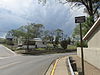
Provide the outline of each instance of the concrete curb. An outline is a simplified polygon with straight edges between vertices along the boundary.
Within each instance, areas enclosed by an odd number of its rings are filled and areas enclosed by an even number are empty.
[[[60,57],[54,60],[50,65],[48,69],[45,74],[46,75],[54,75],[57,65],[57,64],[59,61],[61,59],[67,56],[62,56],[64,57]]]
[[[56,60],[53,60],[44,74],[44,75],[48,75],[49,70],[52,64],[53,65],[55,61]]]
[[[75,75],[72,67],[70,61],[69,56],[68,59],[68,64],[71,75]]]
[[[57,62],[57,60],[60,58],[56,58],[58,59],[53,60],[49,67],[48,68],[45,74],[46,75],[52,75],[50,74],[54,75],[54,72],[56,68]],[[54,67],[55,65],[55,69]]]
[[[57,59],[54,64],[53,67],[53,68],[50,75],[54,75],[57,64],[59,60],[60,59]]]

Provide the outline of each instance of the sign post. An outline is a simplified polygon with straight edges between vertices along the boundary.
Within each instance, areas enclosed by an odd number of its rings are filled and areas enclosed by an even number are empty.
[[[80,38],[81,50],[81,56],[82,68],[82,75],[86,75],[84,73],[84,59],[83,46],[82,33],[82,27],[81,23],[85,22],[85,16],[81,16],[79,17],[75,17],[75,23],[80,23]]]

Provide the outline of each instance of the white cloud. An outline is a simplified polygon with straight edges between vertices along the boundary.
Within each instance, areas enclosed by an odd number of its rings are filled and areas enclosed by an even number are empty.
[[[47,4],[44,7],[42,4],[38,4],[38,1],[36,0],[0,0],[0,20],[1,18],[0,23],[0,29],[5,30],[5,29],[9,30],[13,28],[15,29],[16,28],[27,23],[27,22],[40,23],[41,23],[47,26],[45,27],[49,29],[61,28],[66,32],[69,34],[70,34],[75,26],[74,19],[74,17],[79,15],[79,14],[83,15],[82,11],[84,10],[80,8],[79,11],[77,8],[77,12],[75,8],[73,10],[69,8],[71,7],[70,6],[57,3],[57,2],[54,1],[56,0],[48,0]]]

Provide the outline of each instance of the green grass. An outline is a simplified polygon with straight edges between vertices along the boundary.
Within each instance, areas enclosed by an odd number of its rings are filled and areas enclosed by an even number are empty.
[[[17,50],[16,47],[10,45],[4,44],[3,45],[12,50],[15,51]]]
[[[60,53],[73,52],[77,47],[72,45],[68,45],[67,49],[63,50],[62,48],[58,48],[54,49],[53,47],[45,48],[38,48],[31,50],[29,51],[31,52],[27,52],[27,51],[22,49],[18,50],[13,46],[8,45],[4,44],[4,45],[14,51],[19,54],[30,54],[34,55],[38,54],[36,55],[41,54],[49,54]],[[51,43],[50,46],[52,45]],[[59,45],[59,47],[60,47],[60,46]]]
[[[39,51],[44,50],[45,50],[45,48],[37,48],[34,50],[41,50]]]
[[[73,45],[68,45],[67,49],[77,49],[77,47]]]

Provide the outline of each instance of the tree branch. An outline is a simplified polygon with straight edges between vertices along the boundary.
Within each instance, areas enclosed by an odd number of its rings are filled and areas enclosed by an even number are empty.
[[[95,14],[97,10],[100,6],[100,3],[95,9],[93,14]]]

